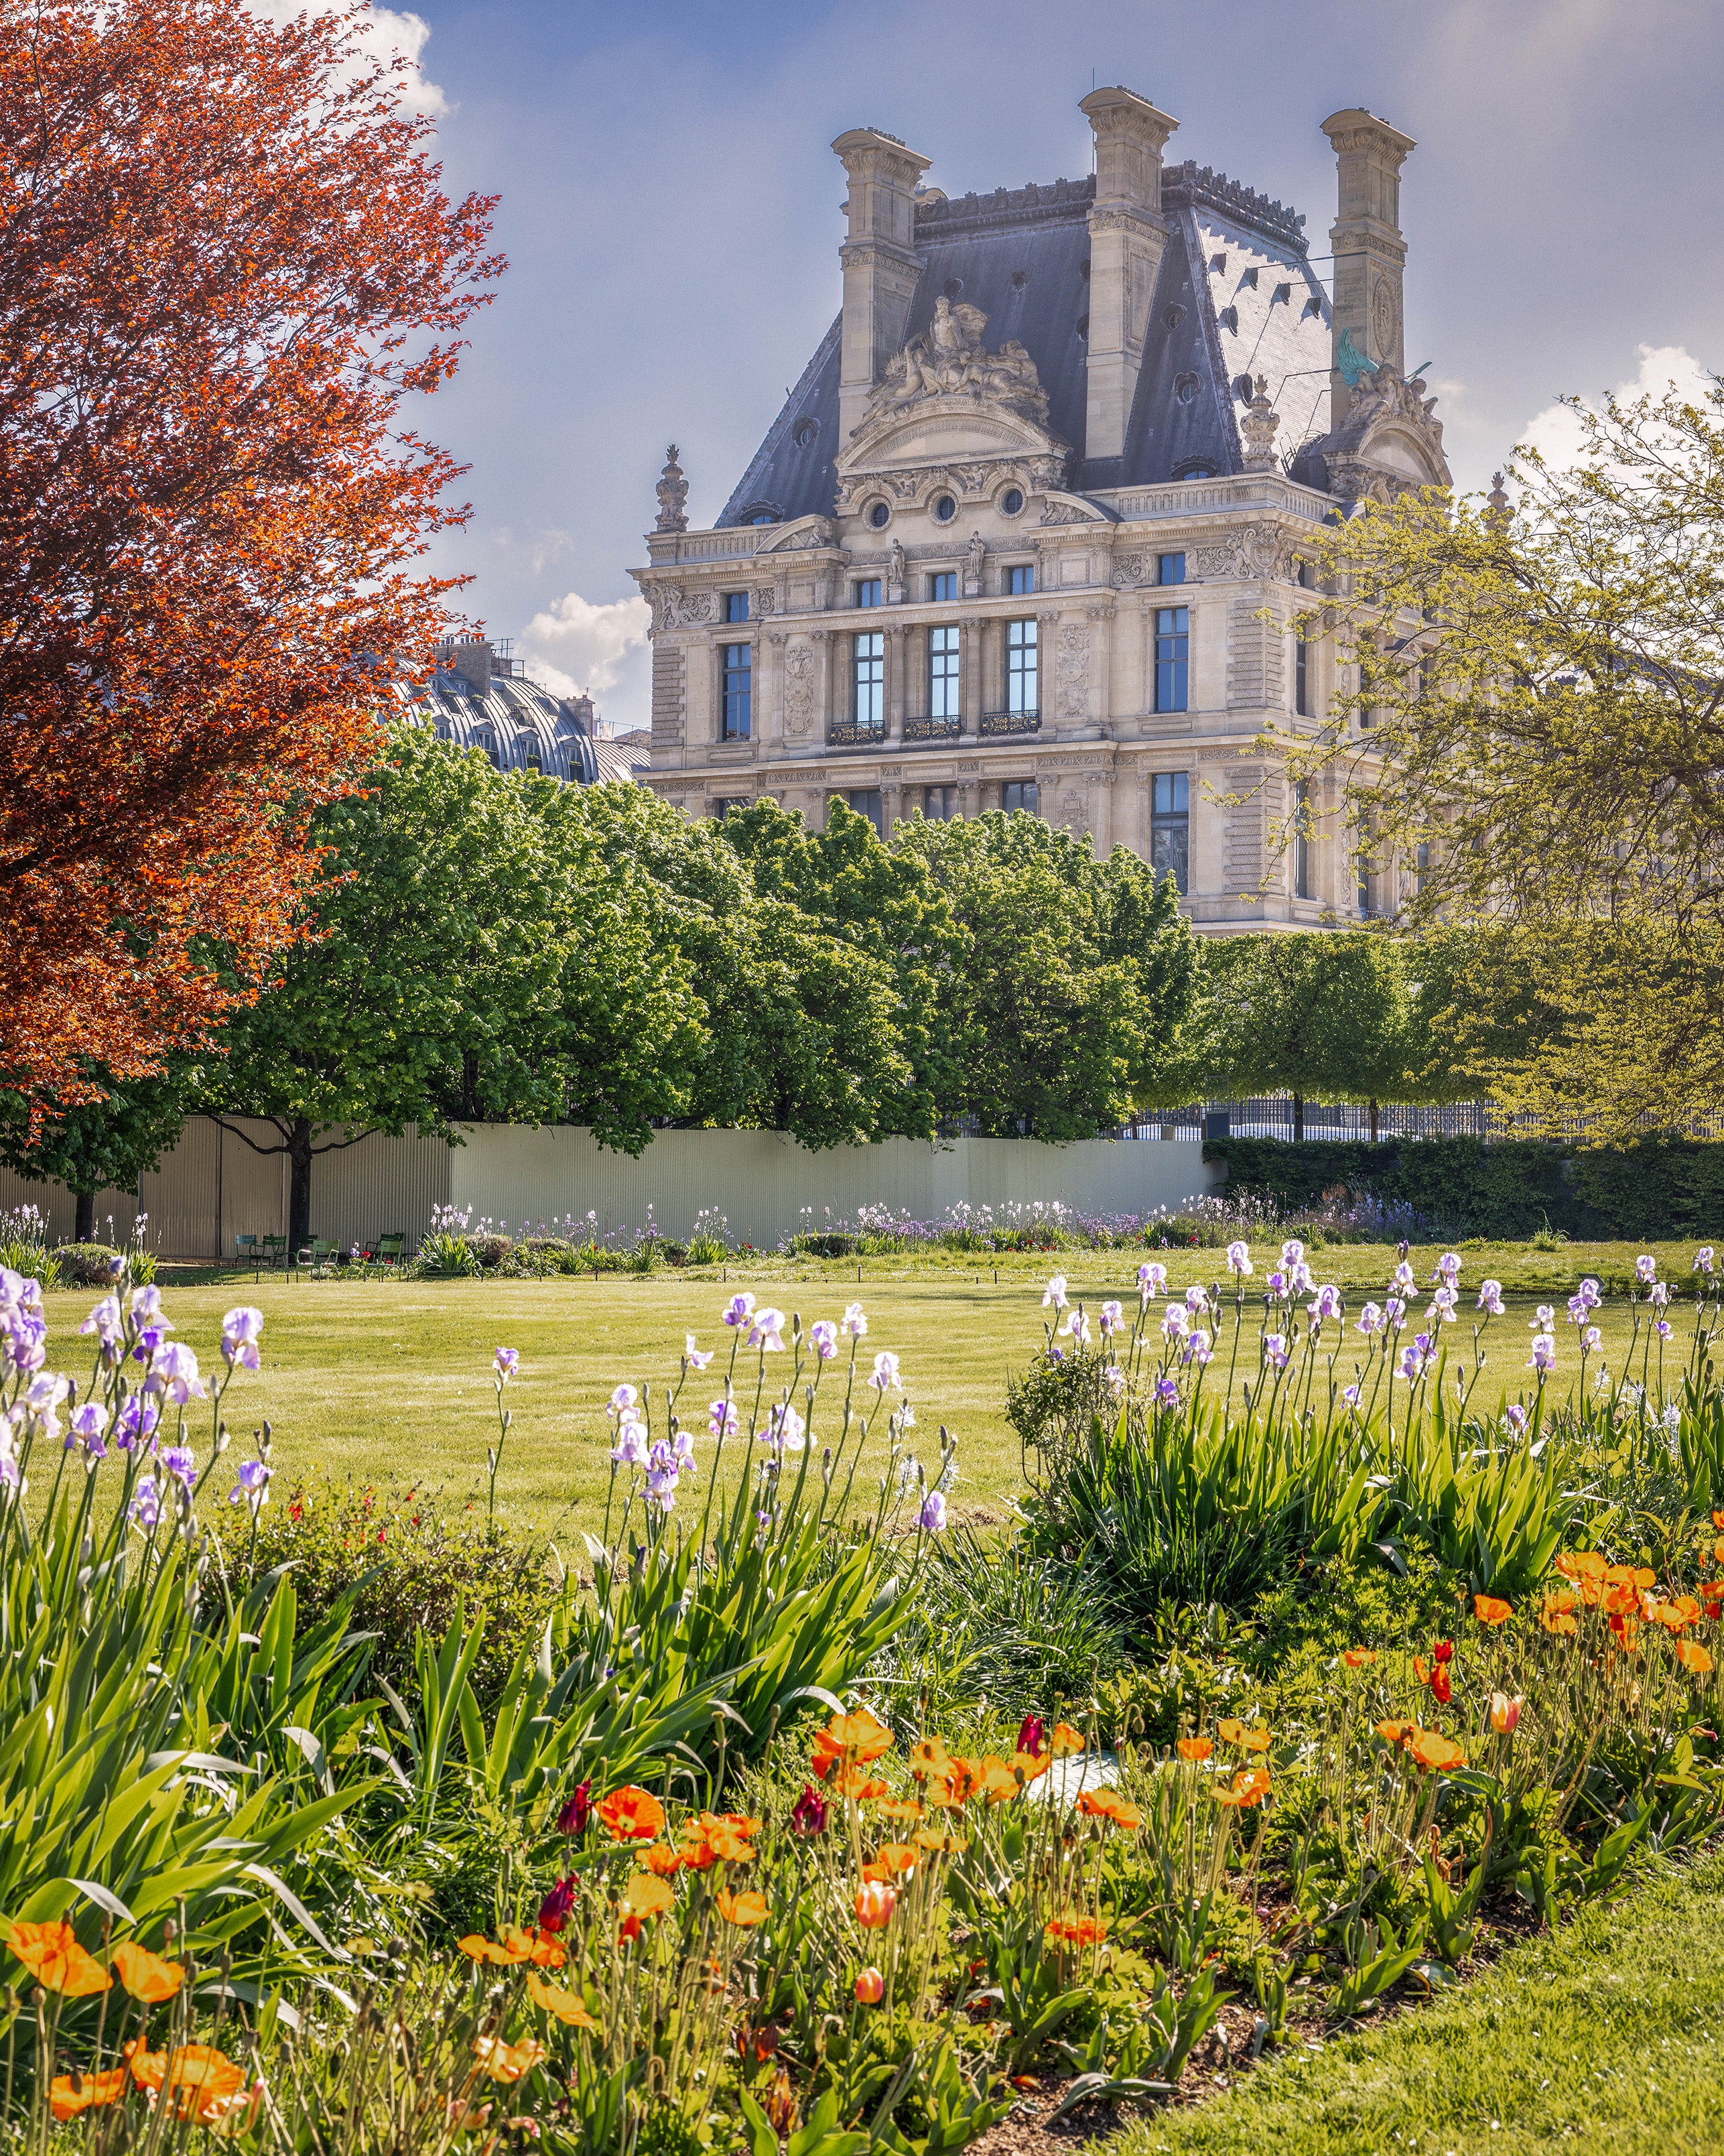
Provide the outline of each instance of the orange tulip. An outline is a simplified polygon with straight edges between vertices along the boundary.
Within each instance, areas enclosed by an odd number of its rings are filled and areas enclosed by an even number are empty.
[[[620,1898],[619,1906],[629,1914],[639,1918],[651,1917],[664,1914],[675,1905],[674,1891],[667,1881],[648,1873],[641,1873],[631,1879]]]
[[[544,2046],[531,2038],[511,2045],[495,2036],[483,2035],[474,2040],[472,2051],[489,2077],[510,2084],[518,2081],[546,2056]]]
[[[883,1928],[890,1923],[895,1907],[896,1894],[891,1887],[880,1881],[866,1881],[855,1895],[854,1911],[858,1922],[866,1928]]]
[[[1086,1748],[1086,1740],[1081,1732],[1064,1721],[1056,1721],[1049,1740],[1049,1756],[1055,1758],[1081,1753]]]
[[[1178,1739],[1177,1749],[1180,1758],[1189,1763],[1201,1763],[1209,1759],[1213,1752],[1213,1742],[1206,1738],[1192,1737]]]
[[[1507,1695],[1499,1691],[1493,1691],[1491,1696],[1489,1715],[1490,1726],[1496,1733],[1501,1735],[1511,1734],[1517,1727],[1524,1705],[1524,1697]]]
[[[526,1977],[527,1992],[534,2003],[569,2027],[595,2031],[600,2025],[587,2010],[580,1995],[574,1991],[547,1984],[530,1969]]]
[[[865,2005],[876,2005],[883,1999],[885,1991],[885,1979],[881,1971],[872,1966],[863,1969],[855,1980],[854,1994],[859,2003]]]
[[[1475,1594],[1474,1598],[1474,1613],[1478,1621],[1492,1628],[1499,1627],[1507,1622],[1513,1614],[1511,1604],[1505,1600],[1485,1594]]]
[[[12,1926],[9,1948],[45,1989],[73,1998],[94,1995],[111,1989],[111,1979],[102,1968],[80,1944],[71,1927],[63,1922],[18,1922]]]
[[[1713,1658],[1706,1647],[1696,1641],[1679,1640],[1675,1645],[1676,1658],[1691,1675],[1700,1676],[1710,1673],[1714,1666]]]
[[[168,1962],[136,1943],[126,1941],[114,1950],[113,1958],[125,1988],[132,1997],[146,2003],[162,2003],[176,1996],[183,1986],[185,1973],[183,1965]]]
[[[719,1915],[724,1921],[739,1928],[752,1928],[764,1922],[768,1912],[764,1893],[752,1890],[733,1892],[727,1889],[721,1889],[716,1897],[716,1906]]]
[[[123,2097],[127,2081],[127,2070],[123,2066],[97,2073],[56,2076],[50,2084],[50,2107],[54,2118],[62,2123],[68,2122],[87,2110],[110,2105]]]
[[[636,1785],[625,1785],[603,1799],[596,1808],[596,1815],[614,1840],[620,1841],[634,1840],[652,1840],[664,1828],[665,1815],[659,1799]]]
[[[1348,1668],[1359,1668],[1373,1663],[1378,1658],[1376,1651],[1360,1649],[1345,1650],[1342,1659]]]
[[[1445,1771],[1466,1763],[1465,1753],[1460,1747],[1438,1732],[1416,1728],[1410,1736],[1407,1748],[1410,1755],[1422,1768]]]

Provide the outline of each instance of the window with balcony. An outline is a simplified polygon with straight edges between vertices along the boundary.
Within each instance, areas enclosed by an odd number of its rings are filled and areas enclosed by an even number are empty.
[[[854,604],[859,608],[878,608],[881,603],[881,583],[879,578],[859,581],[854,586]]]
[[[929,634],[928,712],[931,718],[948,720],[960,717],[960,630],[955,626],[933,628]]]
[[[1012,596],[1029,595],[1035,591],[1035,570],[1034,563],[1011,566],[1007,572],[1006,593]]]
[[[923,789],[922,812],[926,819],[931,821],[955,820],[959,815],[958,788],[955,783],[927,787]]]
[[[1157,558],[1157,582],[1163,586],[1179,585],[1186,582],[1186,554],[1183,552],[1161,553]]]
[[[1183,712],[1188,709],[1188,608],[1179,607],[1157,609],[1155,662],[1155,711],[1159,712]]]
[[[884,633],[874,632],[858,634],[854,639],[853,720],[858,729],[874,732],[883,731],[885,721],[884,656]]]
[[[1183,773],[1156,774],[1152,779],[1151,864],[1157,876],[1172,875],[1182,895],[1188,890],[1189,835],[1188,774]]]
[[[749,594],[746,591],[723,593],[723,619],[727,624],[740,624],[747,622],[750,619]]]
[[[941,603],[954,601],[957,597],[957,578],[955,571],[932,575],[929,579],[928,598],[931,602]]]
[[[1007,712],[1029,717],[1039,713],[1038,623],[1033,619],[1011,621],[1007,624]]]
[[[1018,810],[1034,815],[1039,811],[1039,788],[1035,780],[1013,781],[1002,784],[1002,808],[1008,814]]]
[[[882,791],[879,788],[850,789],[846,795],[847,804],[854,812],[868,819],[873,825],[878,836],[885,839]]]
[[[721,645],[721,738],[726,741],[749,740],[752,732],[752,646],[743,643]]]

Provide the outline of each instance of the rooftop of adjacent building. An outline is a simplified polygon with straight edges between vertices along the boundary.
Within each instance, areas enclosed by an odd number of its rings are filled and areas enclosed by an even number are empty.
[[[561,697],[531,678],[511,639],[452,638],[439,647],[437,668],[428,682],[401,694],[409,719],[432,726],[439,738],[484,753],[499,771],[531,770],[570,783],[586,784],[644,779],[649,761],[649,734],[638,728],[616,740],[603,738],[592,696]]]

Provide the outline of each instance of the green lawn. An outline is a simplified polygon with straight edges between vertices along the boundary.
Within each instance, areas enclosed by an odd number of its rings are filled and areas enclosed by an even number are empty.
[[[743,1286],[810,1322],[859,1298],[870,1316],[869,1347],[898,1351],[926,1456],[932,1457],[942,1422],[960,1439],[960,1506],[998,1508],[1018,1483],[1018,1449],[1002,1412],[1006,1376],[1042,1343],[1042,1283],[1058,1269],[1094,1309],[1110,1293],[1133,1300],[1139,1252],[1029,1254],[985,1262],[942,1253],[911,1260],[757,1261],[719,1270],[531,1281],[295,1281],[207,1270],[164,1276],[167,1303],[184,1338],[209,1365],[223,1310],[244,1300],[265,1311],[264,1373],[235,1380],[225,1410],[238,1437],[267,1417],[275,1427],[277,1464],[290,1475],[320,1468],[366,1481],[414,1482],[463,1501],[480,1486],[496,1424],[489,1366],[499,1344],[520,1350],[522,1375],[509,1393],[516,1419],[498,1483],[500,1504],[523,1525],[592,1524],[608,1486],[602,1406],[615,1383],[671,1378],[687,1331],[713,1349],[729,1346],[719,1315],[729,1294]],[[1538,1298],[1560,1303],[1584,1271],[1623,1281],[1633,1275],[1634,1246],[1575,1245],[1546,1252],[1516,1245],[1464,1251],[1463,1307],[1470,1312],[1480,1278],[1495,1274],[1515,1299],[1489,1342],[1492,1389],[1521,1385],[1529,1318]],[[1314,1254],[1317,1278],[1380,1296],[1395,1253],[1381,1246],[1354,1245]],[[87,1291],[58,1291],[49,1297],[55,1359],[75,1373],[85,1355],[74,1327],[95,1297]],[[1216,1277],[1222,1252],[1158,1252],[1176,1287]],[[1605,1312],[1606,1350],[1617,1354],[1628,1330],[1625,1303]],[[1559,1378],[1565,1386],[1577,1363],[1573,1330],[1558,1325]],[[1692,1253],[1686,1244],[1660,1251],[1665,1272],[1686,1282]],[[1420,1279],[1429,1279],[1436,1251],[1414,1253]],[[695,1378],[688,1397],[700,1405],[717,1388]],[[1277,1250],[1255,1251],[1257,1287]]]
[[[1716,2148],[1724,2108],[1719,2039],[1724,2035],[1724,1856],[1714,1855],[1611,1909],[1590,1907],[1556,1935],[1521,1944],[1475,1983],[1367,2031],[1310,2047],[1301,2044],[1243,2077],[1236,2088],[1183,2113],[1145,2120],[1109,2144],[1109,2156],[1526,2156],[1569,2146],[1600,2156],[1695,2156]]]

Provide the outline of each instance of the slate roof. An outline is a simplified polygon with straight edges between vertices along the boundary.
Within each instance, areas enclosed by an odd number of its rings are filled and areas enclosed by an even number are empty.
[[[439,738],[460,747],[480,749],[500,771],[526,769],[532,757],[544,775],[587,786],[634,775],[613,755],[603,754],[576,711],[577,700],[560,699],[523,676],[495,675],[484,691],[451,668],[440,668],[428,685],[407,700],[407,716],[414,722],[431,725]]]
[[[1306,262],[1302,217],[1222,176],[1190,162],[1163,168],[1162,204],[1172,228],[1159,271],[1124,455],[1092,461],[1085,455],[1089,245],[1086,217],[1095,190],[1093,178],[918,202],[916,238],[923,267],[910,310],[907,337],[926,330],[941,295],[977,305],[988,317],[984,341],[991,350],[1015,337],[1029,350],[1049,399],[1049,428],[1074,449],[1073,485],[1085,492],[1178,479],[1197,464],[1221,473],[1243,468],[1237,414],[1250,397],[1249,376],[1262,372],[1282,422],[1276,444],[1286,455],[1325,431],[1330,348],[1328,297]],[[840,322],[834,321],[716,521],[721,526],[832,513],[835,486]]]

